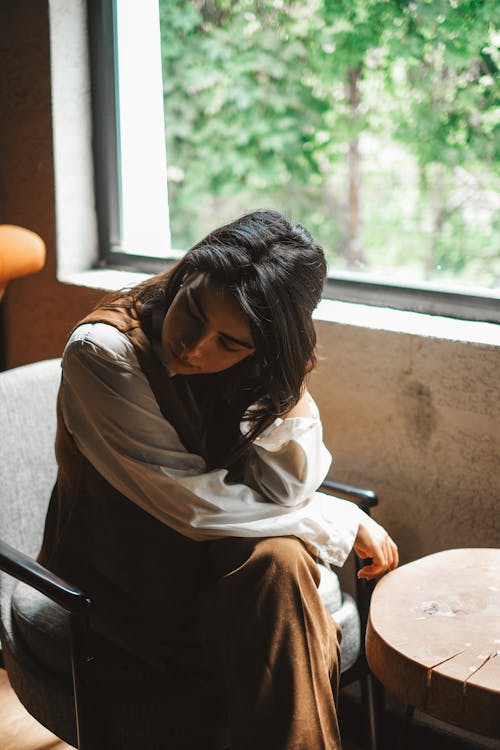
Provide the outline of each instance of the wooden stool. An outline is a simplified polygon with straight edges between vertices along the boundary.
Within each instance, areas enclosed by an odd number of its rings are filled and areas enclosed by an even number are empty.
[[[366,654],[371,671],[392,693],[403,698],[409,706],[418,708],[437,718],[477,733],[500,738],[500,549],[456,549],[434,554],[403,566],[384,577],[377,585],[373,593],[366,643]]]

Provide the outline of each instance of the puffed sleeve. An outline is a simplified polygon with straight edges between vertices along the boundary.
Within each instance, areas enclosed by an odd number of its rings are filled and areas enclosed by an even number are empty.
[[[267,498],[278,504],[291,507],[299,504],[315,492],[326,476],[331,464],[332,458],[322,440],[322,428],[318,409],[312,397],[308,394],[312,417],[279,418],[255,439],[243,473],[245,483],[255,488]],[[249,428],[248,422],[242,422],[241,430],[245,435]]]

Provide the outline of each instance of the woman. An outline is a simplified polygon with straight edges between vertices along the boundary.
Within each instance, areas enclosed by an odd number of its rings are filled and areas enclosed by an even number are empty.
[[[315,492],[327,473],[331,458],[323,443],[319,415],[305,384],[315,364],[315,335],[311,315],[320,298],[326,270],[323,252],[304,228],[271,211],[259,211],[214,231],[188,252],[171,270],[108,298],[74,330],[65,349],[58,412],[57,454],[59,471],[48,515],[41,560],[56,572],[78,582],[94,599],[92,627],[104,640],[154,666],[161,674],[217,686],[215,691],[228,714],[233,749],[340,748],[335,708],[340,632],[318,598],[318,558],[341,566],[353,545],[360,554],[374,558],[363,574],[370,578],[397,565],[397,549],[384,530],[353,505]]]

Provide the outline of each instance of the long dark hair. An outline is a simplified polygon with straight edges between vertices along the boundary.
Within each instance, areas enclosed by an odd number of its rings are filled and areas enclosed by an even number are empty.
[[[211,411],[217,419],[219,434],[221,414],[226,418],[225,439],[218,438],[220,448],[211,464],[227,465],[244,452],[250,442],[278,416],[286,414],[299,400],[306,376],[316,365],[316,337],[312,319],[312,312],[320,300],[326,272],[326,263],[323,250],[302,225],[294,223],[278,212],[261,210],[253,212],[215,230],[190,249],[174,267],[143,282],[127,292],[120,292],[105,299],[107,303],[133,305],[146,329],[154,318],[163,318],[185,278],[195,273],[207,273],[211,279],[231,290],[248,319],[255,345],[255,354],[227,370],[213,375],[189,377],[190,382],[201,403],[208,423]],[[252,426],[245,439],[240,436],[238,428],[241,418],[247,418]],[[248,412],[248,407],[258,401],[258,405]]]

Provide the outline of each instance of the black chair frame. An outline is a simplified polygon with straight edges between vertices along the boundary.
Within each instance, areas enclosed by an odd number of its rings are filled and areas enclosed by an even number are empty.
[[[357,573],[366,565],[371,564],[371,559],[362,559],[356,553],[354,557],[356,577],[355,581],[357,605],[360,618],[361,640],[361,652],[356,662],[347,670],[341,674],[340,683],[341,689],[359,680],[361,688],[361,700],[364,707],[368,723],[366,728],[370,750],[378,750],[382,747],[381,740],[381,717],[383,716],[385,699],[383,686],[371,673],[366,657],[365,648],[365,635],[368,622],[371,596],[376,584],[376,580],[369,580],[357,578]],[[373,490],[334,480],[326,479],[320,489],[325,492],[354,501],[367,515],[371,515],[371,508],[378,506],[378,496]]]

